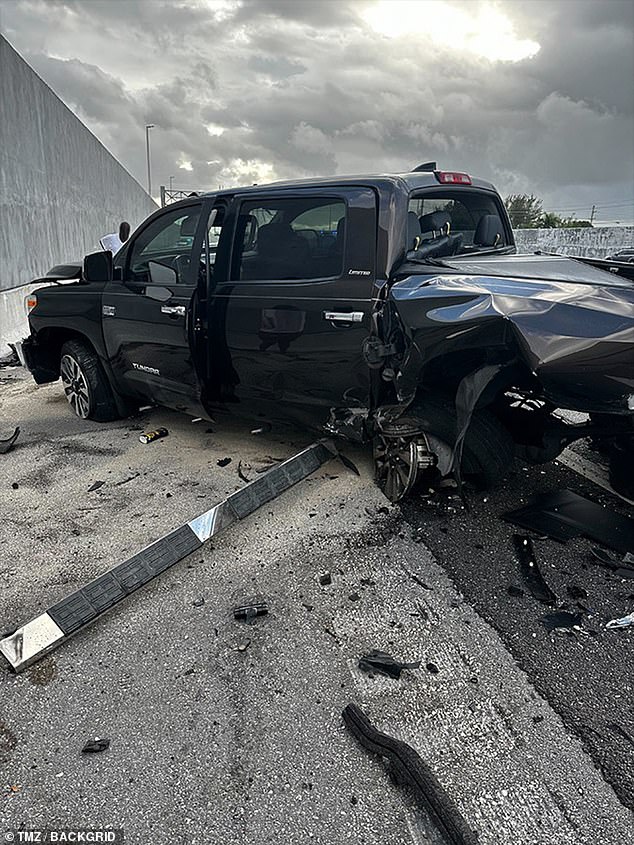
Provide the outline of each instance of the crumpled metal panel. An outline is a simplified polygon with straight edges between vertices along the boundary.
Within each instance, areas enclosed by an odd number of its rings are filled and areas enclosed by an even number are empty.
[[[406,339],[406,351],[395,380],[399,401],[410,401],[417,387],[422,370],[432,360],[453,351],[475,349],[499,350],[517,358],[539,379],[546,397],[559,407],[585,411],[632,413],[634,397],[634,285],[568,259],[560,259],[556,275],[564,275],[563,265],[568,261],[573,267],[571,275],[581,266],[583,281],[574,282],[557,279],[459,275],[413,275],[396,282],[390,290],[389,301],[397,313]],[[546,273],[548,264],[544,261],[538,272]],[[495,270],[503,266],[504,258],[498,258]],[[528,273],[531,265],[526,263],[523,272]]]

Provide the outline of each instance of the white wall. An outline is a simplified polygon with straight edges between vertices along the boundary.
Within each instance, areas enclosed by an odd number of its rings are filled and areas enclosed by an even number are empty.
[[[16,316],[22,309],[14,303],[22,301],[28,289],[16,290],[57,264],[81,259],[84,254],[99,249],[99,237],[115,230],[123,219],[134,228],[157,207],[146,192],[0,35],[0,291],[13,291],[0,298],[0,356],[5,350],[4,343],[25,328],[20,314],[20,326],[16,326]],[[141,129],[138,143],[145,143]]]
[[[518,251],[531,253],[537,250],[595,258],[603,258],[623,248],[634,248],[634,225],[625,227],[608,227],[560,229],[515,229],[514,234]]]

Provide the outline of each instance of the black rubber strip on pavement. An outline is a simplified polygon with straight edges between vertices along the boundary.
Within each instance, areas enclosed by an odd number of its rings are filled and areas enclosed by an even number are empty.
[[[432,771],[411,746],[378,730],[356,704],[350,703],[343,710],[343,722],[364,748],[388,760],[399,783],[408,785],[412,790],[418,802],[427,812],[448,845],[479,845],[479,835],[471,829]]]

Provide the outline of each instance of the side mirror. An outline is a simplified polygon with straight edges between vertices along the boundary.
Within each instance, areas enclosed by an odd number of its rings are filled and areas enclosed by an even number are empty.
[[[85,281],[92,282],[113,281],[113,257],[111,251],[100,251],[84,256],[82,277]]]

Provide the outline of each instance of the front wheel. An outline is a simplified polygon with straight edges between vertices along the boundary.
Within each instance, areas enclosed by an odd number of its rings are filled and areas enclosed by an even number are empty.
[[[74,340],[64,343],[61,350],[60,375],[65,394],[71,408],[78,417],[97,421],[109,421],[120,418],[112,391],[102,366],[94,350],[84,343]]]

